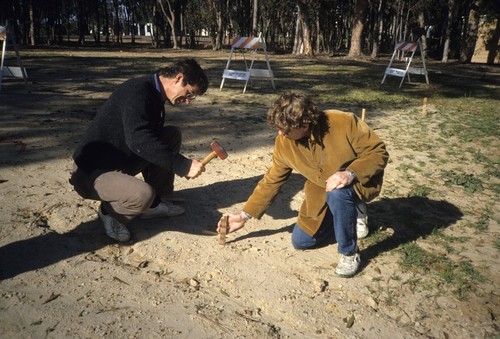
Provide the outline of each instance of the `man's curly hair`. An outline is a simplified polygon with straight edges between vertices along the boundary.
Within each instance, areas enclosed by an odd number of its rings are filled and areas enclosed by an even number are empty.
[[[328,128],[326,117],[323,111],[320,111],[312,100],[307,96],[300,94],[291,92],[287,92],[278,97],[269,109],[267,113],[267,120],[270,125],[274,126],[286,134],[291,128],[300,128],[308,123],[312,134],[318,143],[322,146],[324,146],[322,140]]]

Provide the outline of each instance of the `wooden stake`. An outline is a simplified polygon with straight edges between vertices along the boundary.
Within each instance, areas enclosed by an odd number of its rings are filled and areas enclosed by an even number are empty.
[[[422,116],[423,117],[427,116],[427,97],[424,97],[423,100]]]
[[[366,109],[364,108],[362,109],[361,120],[364,121],[365,121]]]
[[[226,235],[229,227],[228,222],[228,216],[222,216],[221,219],[221,225],[219,231],[219,244],[221,245],[225,245],[226,241]]]

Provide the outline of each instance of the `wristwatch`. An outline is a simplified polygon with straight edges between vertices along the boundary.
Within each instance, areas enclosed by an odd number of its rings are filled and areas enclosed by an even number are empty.
[[[244,211],[241,211],[241,213],[247,220],[252,218],[253,217]]]
[[[346,169],[346,170],[353,179],[353,180],[357,179],[356,173],[352,170],[348,169]]]

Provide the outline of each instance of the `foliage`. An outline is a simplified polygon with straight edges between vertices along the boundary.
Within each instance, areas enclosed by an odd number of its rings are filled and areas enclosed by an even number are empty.
[[[433,190],[429,187],[422,185],[418,185],[418,184],[413,186],[408,194],[408,196],[427,197],[432,191]]]
[[[481,190],[483,187],[482,181],[474,176],[472,173],[463,173],[451,170],[443,171],[442,175],[445,179],[445,185],[455,185],[462,186],[467,193],[474,193]]]
[[[456,296],[460,299],[464,299],[468,292],[474,291],[475,285],[479,282],[483,282],[487,279],[476,270],[470,262],[462,261],[456,263],[445,256],[431,253],[421,248],[418,244],[414,242],[402,245],[400,249],[401,255],[399,263],[405,270],[418,272],[426,274],[432,273],[437,275],[442,283],[451,286]]]
[[[354,3],[336,0],[286,0],[282,1],[262,0],[108,0],[48,0],[42,1],[5,0],[0,3],[0,23],[16,18],[17,32],[22,43],[36,45],[56,42],[60,44],[76,35],[80,44],[89,43],[87,34],[97,43],[101,42],[101,33],[107,42],[123,43],[123,36],[135,35],[137,25],[153,24],[154,41],[165,40],[161,46],[169,46],[171,39],[177,37],[180,46],[184,37],[189,36],[188,46],[193,49],[198,43],[195,37],[208,33],[210,42],[218,49],[222,48],[221,41],[227,42],[236,35],[255,35],[261,32],[275,51],[301,50],[298,44],[314,46],[315,53],[344,53],[355,45],[373,56],[382,51],[389,52],[398,40],[418,40],[430,27],[427,45],[428,55],[440,56],[443,50],[444,32],[450,27],[452,55],[459,55],[461,44],[460,38],[468,28],[468,16],[473,0],[426,0],[422,1],[406,0],[378,0],[359,2],[366,16],[359,18],[364,28],[359,41],[351,41],[357,13]],[[174,31],[169,29],[162,15],[162,8],[171,8],[174,16]],[[496,9],[487,1],[481,1],[481,14],[494,13]],[[455,14],[450,26],[444,27],[447,22],[449,6]],[[308,10],[297,20],[298,4]]]
[[[453,114],[449,114],[449,119],[439,125],[439,127],[444,137],[449,138],[454,136],[465,142],[475,140],[482,137],[495,136],[498,132],[498,128],[500,124],[500,118],[497,113],[497,103],[493,102],[485,102],[480,97],[476,99],[470,97],[470,95],[464,99],[457,100],[452,104],[447,104],[445,108],[448,112],[453,112]],[[479,110],[483,113],[478,115]]]

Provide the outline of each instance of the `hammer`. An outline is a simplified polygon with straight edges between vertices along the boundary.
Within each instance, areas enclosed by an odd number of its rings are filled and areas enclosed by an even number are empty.
[[[226,159],[228,155],[226,151],[224,149],[217,141],[213,141],[210,145],[212,152],[202,160],[203,165],[209,164],[208,163],[217,156],[222,160]]]

